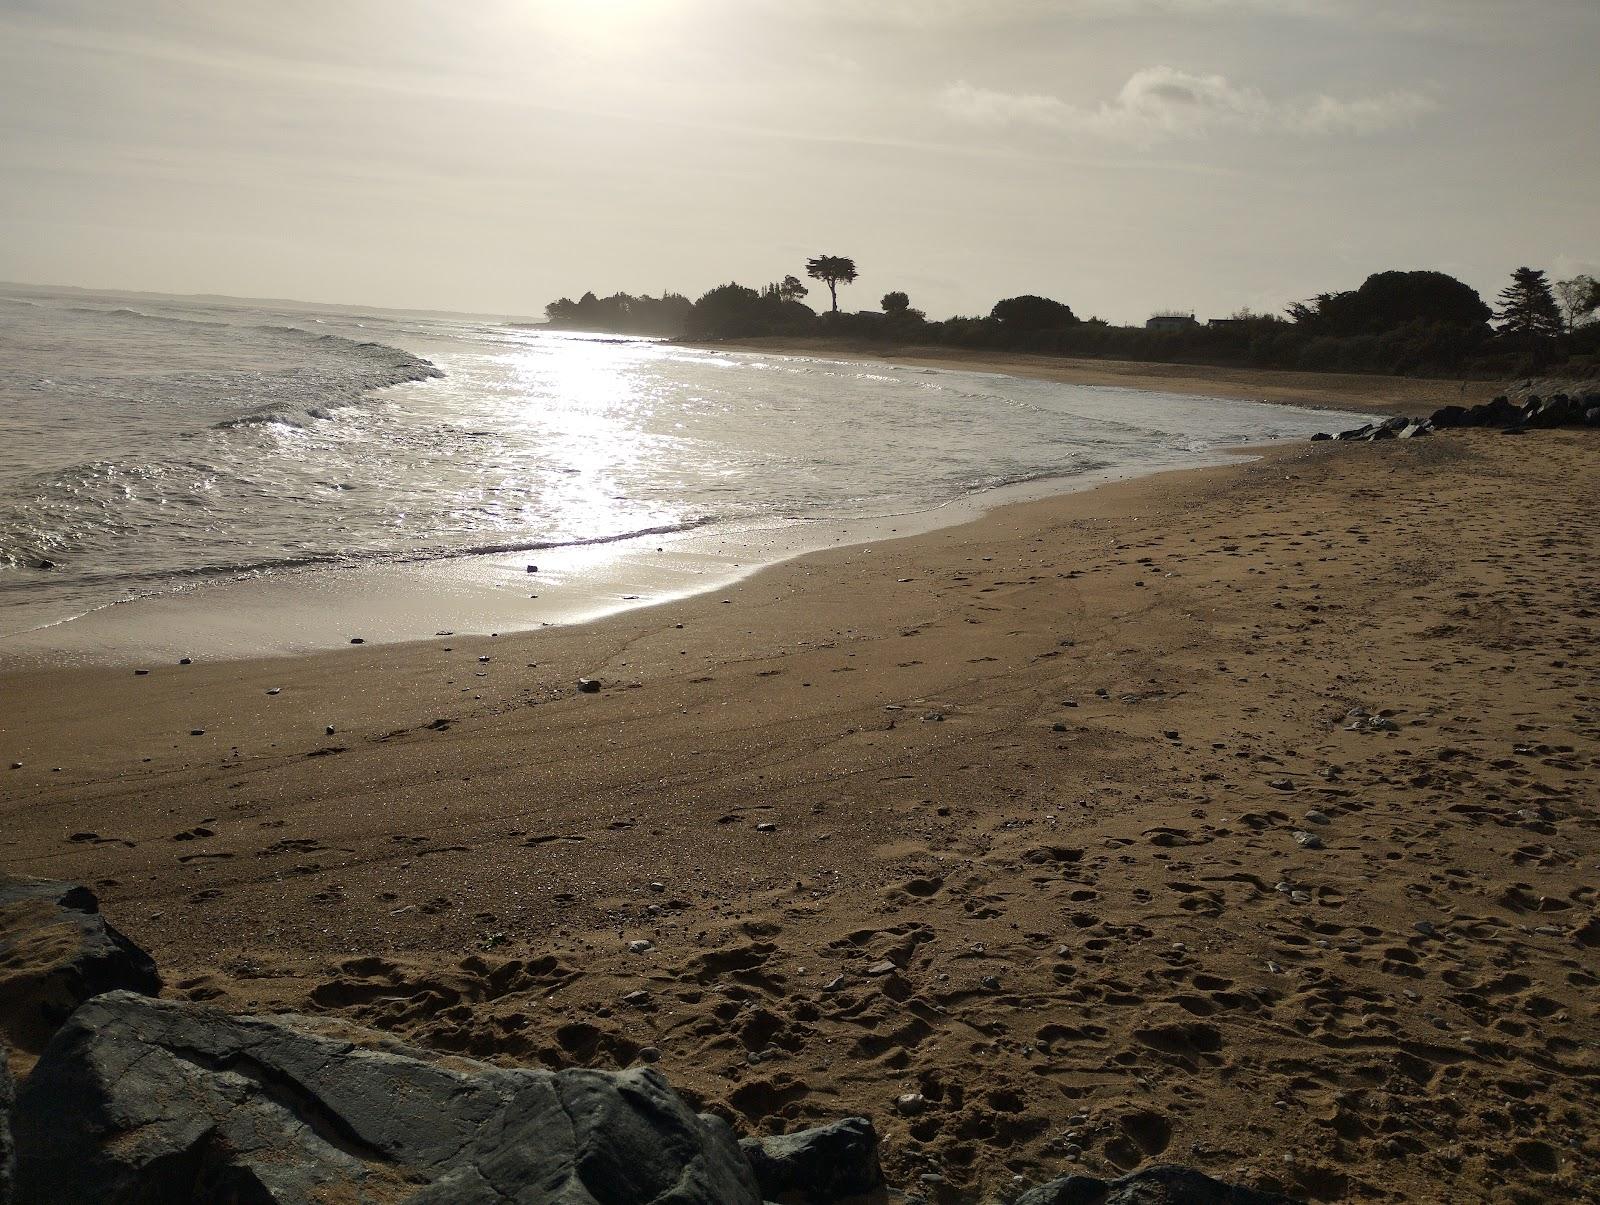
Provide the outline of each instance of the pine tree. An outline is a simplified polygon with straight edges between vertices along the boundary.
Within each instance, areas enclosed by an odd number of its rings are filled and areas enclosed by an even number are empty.
[[[1564,332],[1564,321],[1544,271],[1521,266],[1512,273],[1512,283],[1499,294],[1500,307],[1496,314],[1502,333],[1524,337],[1531,341],[1541,338],[1558,337]]]

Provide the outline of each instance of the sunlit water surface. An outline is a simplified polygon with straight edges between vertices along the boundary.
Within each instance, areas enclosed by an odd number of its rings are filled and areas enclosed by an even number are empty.
[[[984,374],[683,348],[649,341],[553,334],[477,321],[143,297],[98,296],[0,287],[0,634],[32,628],[127,598],[247,574],[275,574],[376,560],[425,559],[583,543],[718,524],[886,516],[926,510],[1008,482],[1190,464],[1230,445],[1309,435],[1328,424],[1327,416],[1288,407],[1066,385]]]

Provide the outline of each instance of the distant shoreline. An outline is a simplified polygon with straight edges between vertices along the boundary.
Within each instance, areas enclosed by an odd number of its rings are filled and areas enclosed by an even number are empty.
[[[1505,391],[1504,381],[1415,378],[1359,373],[1305,372],[1271,369],[1063,357],[1032,353],[910,345],[887,346],[860,340],[765,337],[722,341],[684,341],[684,345],[708,350],[761,352],[767,354],[829,357],[843,360],[885,362],[962,371],[992,372],[1077,385],[1113,387],[1334,409],[1403,414],[1422,413],[1445,404],[1477,404]]]

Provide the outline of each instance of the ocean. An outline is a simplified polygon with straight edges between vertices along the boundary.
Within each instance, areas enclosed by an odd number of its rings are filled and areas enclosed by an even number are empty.
[[[918,515],[1016,483],[1147,471],[1212,461],[1227,446],[1305,437],[1329,424],[1326,414],[1291,407],[1052,383],[980,373],[691,348],[648,340],[552,332],[476,318],[0,286],[0,640],[133,600],[253,578],[640,540],[655,548],[674,533]]]

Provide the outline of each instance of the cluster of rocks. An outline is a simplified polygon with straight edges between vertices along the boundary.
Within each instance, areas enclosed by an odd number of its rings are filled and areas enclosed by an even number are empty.
[[[326,1018],[232,1016],[191,1003],[161,1000],[149,957],[102,920],[91,892],[64,884],[0,878],[0,1000],[19,1048],[51,1028],[33,1069],[12,1089],[0,1043],[0,1204],[222,1201],[547,1202],[569,1205],[759,1205],[765,1202],[915,1202],[921,1198],[885,1187],[873,1124],[859,1116],[790,1135],[737,1139],[726,1120],[695,1111],[653,1067],[619,1071],[515,1069],[444,1056]],[[1112,1181],[1074,1174],[1021,1193],[1015,1205],[1287,1205],[1288,1199],[1223,1184],[1193,1170],[1158,1165]],[[18,967],[31,987],[25,998],[8,993]]]
[[[1498,428],[1507,433],[1519,433],[1527,430],[1574,426],[1600,427],[1600,393],[1586,393],[1581,398],[1557,392],[1546,399],[1534,394],[1521,404],[1502,394],[1489,402],[1470,407],[1451,405],[1440,408],[1427,418],[1415,419],[1399,416],[1332,435],[1320,432],[1312,439],[1369,442],[1392,439],[1405,439],[1428,435],[1437,430],[1456,428]]]

